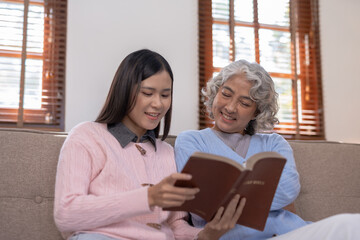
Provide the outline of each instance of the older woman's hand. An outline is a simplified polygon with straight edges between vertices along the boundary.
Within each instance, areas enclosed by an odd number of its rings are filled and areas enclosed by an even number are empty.
[[[237,221],[241,215],[243,209],[245,205],[246,199],[244,198],[240,199],[240,195],[236,195],[229,203],[227,207],[224,212],[224,207],[220,207],[215,216],[212,220],[206,224],[204,228],[198,235],[198,240],[216,240],[220,238],[220,237],[231,229],[234,228]]]

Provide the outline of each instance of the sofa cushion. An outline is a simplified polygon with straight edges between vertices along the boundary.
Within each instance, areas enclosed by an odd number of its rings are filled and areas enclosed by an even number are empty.
[[[53,216],[53,201],[56,170],[59,152],[67,134],[50,132],[16,129],[0,129],[0,224],[2,231],[0,231],[0,239],[22,240],[27,239],[42,239],[61,240],[62,238],[54,223]],[[352,144],[325,142],[299,141],[289,141],[294,151],[295,159],[300,175],[300,179],[302,187],[299,197],[295,200],[295,207],[298,214],[306,220],[315,221],[339,213],[360,213],[360,144]],[[173,145],[176,137],[170,136],[165,140]]]
[[[294,151],[294,154],[297,167],[300,174],[301,190],[300,195],[295,202],[296,212],[306,220],[312,221],[316,221],[338,213],[360,213],[360,144],[353,144],[334,142],[296,141],[289,141]]]
[[[54,240],[62,238],[56,228],[53,218],[53,205],[55,178],[57,162],[60,149],[67,134],[25,130],[19,130],[15,129],[9,130],[1,129],[0,132],[0,193],[0,226],[7,231],[0,231],[0,239],[50,239]]]

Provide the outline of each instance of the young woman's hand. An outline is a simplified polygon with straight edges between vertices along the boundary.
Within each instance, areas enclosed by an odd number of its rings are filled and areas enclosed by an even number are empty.
[[[199,188],[189,188],[175,187],[174,184],[176,180],[190,180],[192,175],[180,173],[174,173],[167,177],[157,184],[153,186],[148,188],[148,199],[150,207],[157,206],[164,208],[167,207],[174,207],[182,205],[186,200],[194,199],[195,194],[199,192]]]
[[[212,221],[208,222],[205,226],[203,230],[198,234],[198,240],[216,240],[220,238],[220,237],[231,229],[234,228],[237,221],[241,215],[243,209],[245,205],[246,199],[244,198],[240,199],[240,195],[236,195],[229,203],[227,207],[224,212],[224,207],[220,207]]]

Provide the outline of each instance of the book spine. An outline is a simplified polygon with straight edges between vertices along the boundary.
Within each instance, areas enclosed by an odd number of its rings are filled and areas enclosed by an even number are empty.
[[[247,176],[249,172],[250,171],[246,170],[242,172],[241,171],[240,175],[236,181],[235,181],[227,195],[225,196],[223,200],[220,204],[217,209],[218,209],[222,206],[224,206],[226,208],[228,204],[231,200],[236,194],[239,194],[238,189],[240,185],[241,185],[243,181]],[[240,197],[242,197],[241,195]]]

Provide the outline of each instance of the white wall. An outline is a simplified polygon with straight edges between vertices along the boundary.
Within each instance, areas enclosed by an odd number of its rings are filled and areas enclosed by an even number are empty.
[[[174,88],[174,104],[171,134],[177,134],[185,129],[197,129],[198,76],[197,63],[197,0],[68,0],[68,25],[65,126],[67,131],[80,122],[95,119],[104,102],[114,74],[121,60],[132,51],[142,48],[148,48],[162,54],[169,62],[173,69],[175,77]],[[325,110],[325,129],[327,140],[360,143],[360,124],[357,124],[360,114],[358,103],[360,103],[360,78],[358,65],[360,53],[360,32],[356,30],[360,22],[360,0],[319,0],[324,100]]]
[[[359,29],[360,19],[360,0],[320,0],[320,21],[322,62],[325,121],[326,136],[328,140],[349,142],[360,143],[360,109],[359,105],[360,101],[360,62],[359,58],[360,54],[360,33]]]
[[[65,130],[68,131],[77,124],[83,121],[95,120],[105,100],[116,69],[125,56],[134,51],[144,48],[156,51],[161,54],[170,62],[174,75],[174,88],[173,117],[171,134],[176,134],[184,130],[197,128],[197,113],[198,91],[197,78],[198,74],[197,55],[197,1],[193,0],[77,0],[68,0],[68,20],[66,86]]]

